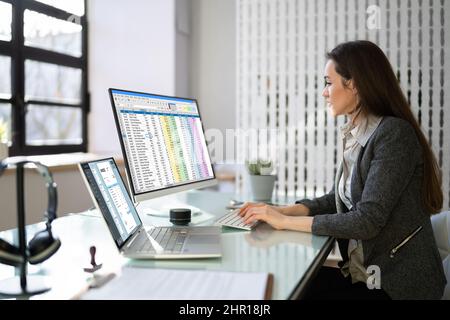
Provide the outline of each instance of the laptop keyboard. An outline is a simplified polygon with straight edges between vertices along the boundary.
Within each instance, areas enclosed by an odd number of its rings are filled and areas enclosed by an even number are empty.
[[[243,218],[237,213],[239,213],[239,209],[237,209],[223,216],[217,220],[215,224],[217,225],[224,226],[241,229],[248,230],[252,230],[258,223],[258,221],[254,221],[253,223],[249,224],[245,224]]]
[[[168,227],[157,227],[159,228],[154,228],[148,232],[149,236],[153,238],[164,250],[165,253],[180,253],[182,249],[187,236],[187,229],[179,228],[181,229],[175,229]],[[137,242],[135,246],[136,250],[140,253],[151,252],[156,252],[156,251],[151,242],[147,236],[143,236],[135,240],[140,242]]]

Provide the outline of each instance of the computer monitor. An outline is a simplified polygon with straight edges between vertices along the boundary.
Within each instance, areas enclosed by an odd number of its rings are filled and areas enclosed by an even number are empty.
[[[127,178],[135,203],[177,192],[211,186],[217,183],[207,146],[197,100],[114,89],[109,89],[110,97],[126,168]]]

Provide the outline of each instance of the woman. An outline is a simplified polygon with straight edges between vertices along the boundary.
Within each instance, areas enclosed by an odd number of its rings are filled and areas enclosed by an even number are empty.
[[[247,223],[257,220],[265,221],[277,229],[287,229],[335,237],[338,242],[343,261],[339,263],[340,269],[322,267],[306,294],[306,299],[359,299],[441,299],[446,282],[430,221],[430,215],[439,212],[442,207],[443,197],[439,167],[427,141],[414,117],[387,58],[379,47],[368,41],[355,41],[341,44],[329,53],[325,71],[325,87],[323,93],[332,116],[346,115],[349,121],[341,129],[343,158],[330,193],[317,199],[297,201],[294,206],[276,207],[263,204],[248,203],[243,206],[240,212]],[[373,283],[372,275],[379,270],[379,279]]]

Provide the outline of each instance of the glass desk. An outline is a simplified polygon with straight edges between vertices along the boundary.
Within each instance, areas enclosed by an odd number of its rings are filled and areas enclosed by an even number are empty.
[[[36,266],[28,265],[28,274],[48,275],[49,284],[53,289],[45,293],[30,297],[32,299],[69,299],[85,287],[91,275],[84,272],[83,268],[90,267],[89,247],[95,245],[97,250],[96,259],[97,264],[103,263],[102,272],[118,270],[123,265],[154,268],[193,269],[247,272],[270,272],[274,277],[272,299],[282,300],[300,298],[310,280],[326,258],[333,247],[334,239],[330,237],[317,236],[307,233],[275,230],[265,223],[258,225],[254,231],[244,231],[228,228],[222,229],[222,257],[211,259],[179,260],[132,260],[122,257],[119,253],[103,219],[96,210],[73,214],[59,218],[52,223],[52,231],[61,239],[62,245],[58,252],[44,263]],[[166,206],[177,207],[184,203],[201,209],[203,214],[193,217],[191,225],[212,225],[215,219],[227,212],[225,208],[232,199],[238,199],[232,194],[221,193],[210,191],[190,191],[147,201],[145,205],[156,209]],[[144,225],[171,225],[167,218],[151,216],[143,213],[144,203],[137,206]],[[0,264],[0,281],[18,274],[18,269]],[[18,243],[16,230],[1,232],[0,237],[10,242]],[[44,229],[44,224],[39,224],[27,226],[27,238],[30,239],[36,231]],[[278,203],[293,203],[293,199],[274,199]]]

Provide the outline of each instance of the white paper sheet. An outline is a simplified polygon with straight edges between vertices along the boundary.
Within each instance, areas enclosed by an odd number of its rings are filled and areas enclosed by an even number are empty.
[[[268,281],[268,273],[259,273],[229,272],[198,270],[181,270],[138,268],[124,267],[120,276],[117,276],[100,288],[96,289],[92,289],[82,296],[82,299],[141,300],[145,299],[174,300],[261,300],[265,298],[266,288]]]

